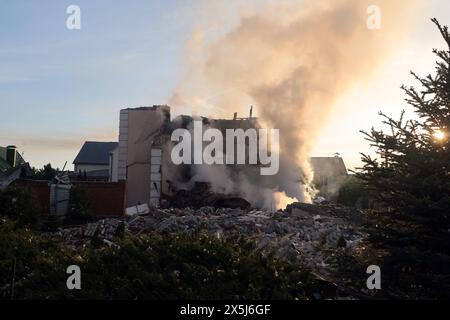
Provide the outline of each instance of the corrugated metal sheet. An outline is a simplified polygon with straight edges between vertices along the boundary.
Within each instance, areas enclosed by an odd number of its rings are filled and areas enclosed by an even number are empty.
[[[55,184],[50,185],[50,214],[61,217],[66,215],[68,211],[70,196],[71,185]]]

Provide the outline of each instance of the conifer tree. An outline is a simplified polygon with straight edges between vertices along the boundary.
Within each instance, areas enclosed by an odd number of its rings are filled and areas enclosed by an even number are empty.
[[[412,72],[413,77],[417,80],[421,87],[420,89],[403,86],[402,90],[406,93],[406,102],[413,107],[417,119],[405,120],[404,110],[398,121],[382,113],[383,123],[389,128],[388,133],[374,128],[369,132],[362,132],[370,143],[376,150],[377,158],[362,153],[363,166],[357,174],[367,185],[378,201],[387,206],[416,218],[425,219],[429,222],[448,223],[450,216],[450,65],[450,38],[448,27],[442,25],[435,18],[431,21],[437,26],[446,44],[446,48],[442,50],[432,50],[437,57],[435,76],[429,75],[423,78]]]

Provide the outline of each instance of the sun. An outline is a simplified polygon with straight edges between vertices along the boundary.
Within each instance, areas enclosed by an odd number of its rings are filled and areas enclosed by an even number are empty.
[[[437,140],[441,141],[445,139],[446,137],[446,133],[440,130],[436,130],[433,134],[434,138]]]

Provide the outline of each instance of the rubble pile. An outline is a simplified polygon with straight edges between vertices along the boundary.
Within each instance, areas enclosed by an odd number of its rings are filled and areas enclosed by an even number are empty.
[[[119,226],[124,223],[117,219],[105,219],[97,222],[75,227],[60,229],[59,231],[52,233],[47,233],[46,236],[54,238],[54,237],[62,239],[66,245],[75,249],[83,246],[87,244],[94,238],[99,239],[104,242],[108,244],[112,243],[117,233]]]
[[[176,208],[199,208],[208,206],[218,208],[234,208],[247,209],[251,207],[251,204],[246,200],[242,198],[213,192],[209,184],[204,182],[196,182],[191,190],[174,190],[175,194],[166,200],[167,207]]]
[[[334,205],[311,205],[297,203],[289,206],[285,211],[271,212],[239,209],[206,207],[195,209],[188,208],[182,209],[173,208],[169,209],[151,209],[148,214],[129,217],[124,221],[112,219],[103,220],[83,226],[62,230],[57,233],[69,246],[78,247],[87,243],[94,237],[98,238],[111,245],[120,225],[124,226],[124,232],[136,236],[147,232],[171,233],[205,231],[219,238],[238,235],[255,240],[263,252],[274,252],[276,256],[305,264],[320,274],[327,274],[336,262],[336,255],[340,250],[353,251],[365,239],[366,235],[358,222],[361,214],[357,210]]]

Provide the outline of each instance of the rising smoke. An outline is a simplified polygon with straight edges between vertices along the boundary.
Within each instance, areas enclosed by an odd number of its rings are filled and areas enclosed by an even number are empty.
[[[255,205],[268,208],[274,203],[279,208],[293,201],[310,201],[307,187],[313,176],[309,163],[310,152],[321,130],[326,124],[328,114],[337,99],[346,94],[355,83],[366,81],[398,46],[408,30],[419,3],[407,0],[380,0],[375,2],[362,0],[349,0],[257,1],[226,1],[231,8],[219,1],[204,2],[199,10],[212,14],[198,23],[187,46],[183,75],[169,103],[176,109],[193,108],[193,113],[230,118],[234,111],[247,114],[249,104],[255,105],[263,127],[280,129],[280,174],[272,181],[274,188],[261,187],[259,182],[249,181],[244,175],[230,185],[230,174],[225,167],[209,168],[196,168],[196,177],[211,182],[216,189],[238,191]],[[381,30],[369,30],[367,26],[368,7],[375,3],[381,10]]]

